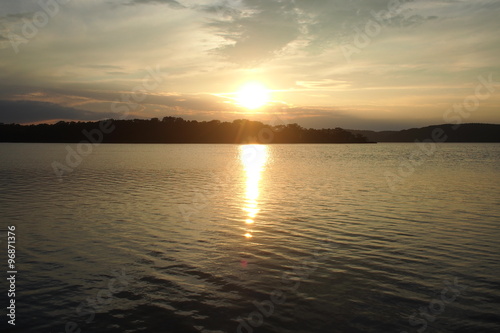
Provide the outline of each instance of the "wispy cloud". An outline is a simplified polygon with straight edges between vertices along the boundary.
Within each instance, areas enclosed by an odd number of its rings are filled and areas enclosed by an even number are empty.
[[[127,3],[127,5],[131,5],[150,4],[162,4],[170,6],[174,8],[187,8],[176,0],[132,0],[131,2]]]

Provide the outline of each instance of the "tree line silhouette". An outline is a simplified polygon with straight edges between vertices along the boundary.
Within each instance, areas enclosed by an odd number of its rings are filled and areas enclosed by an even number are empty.
[[[169,116],[162,119],[154,118],[147,120],[142,119],[124,120],[107,120],[107,130],[102,133],[101,142],[108,143],[253,143],[367,143],[367,138],[360,134],[354,134],[341,128],[325,129],[306,129],[295,123],[291,124],[271,126],[258,121],[252,121],[244,119],[235,120],[231,122],[222,122],[218,120],[206,121],[186,120],[182,118]],[[54,124],[25,125],[0,123],[0,142],[38,142],[71,143],[87,140],[88,133],[96,134],[103,122],[73,122],[60,121]]]

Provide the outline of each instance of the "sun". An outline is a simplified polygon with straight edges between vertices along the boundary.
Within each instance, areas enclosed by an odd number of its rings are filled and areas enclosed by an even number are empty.
[[[250,109],[256,109],[262,107],[268,103],[270,98],[268,89],[260,83],[256,82],[251,82],[246,84],[237,92],[235,100],[241,106]]]

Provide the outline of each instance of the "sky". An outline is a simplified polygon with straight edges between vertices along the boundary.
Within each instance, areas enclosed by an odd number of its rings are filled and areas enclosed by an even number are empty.
[[[315,128],[338,127],[352,129],[393,130],[454,122],[500,123],[500,0],[414,0],[237,0],[233,1],[143,0],[1,0],[0,5],[0,123],[51,123],[61,120],[74,121],[175,116],[187,119],[229,121],[246,118],[272,124],[289,122]],[[268,98],[262,107],[251,109],[240,103],[238,94],[250,81],[266,90]]]

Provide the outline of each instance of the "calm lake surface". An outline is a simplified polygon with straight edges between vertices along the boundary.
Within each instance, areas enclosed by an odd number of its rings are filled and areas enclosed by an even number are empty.
[[[101,144],[79,162],[75,156],[61,178],[55,175],[51,164],[56,161],[66,166],[67,144],[0,144],[0,226],[16,225],[17,252],[16,327],[10,332],[176,332],[500,332],[500,144],[441,144],[427,149],[427,155],[416,144],[336,145],[280,145],[258,146],[222,145],[160,145]],[[2,233],[2,251],[6,252],[6,233]],[[6,271],[6,254],[2,254],[2,271]],[[2,311],[1,327],[9,327]],[[8,288],[3,277],[2,296]],[[2,310],[8,302],[2,298]]]

